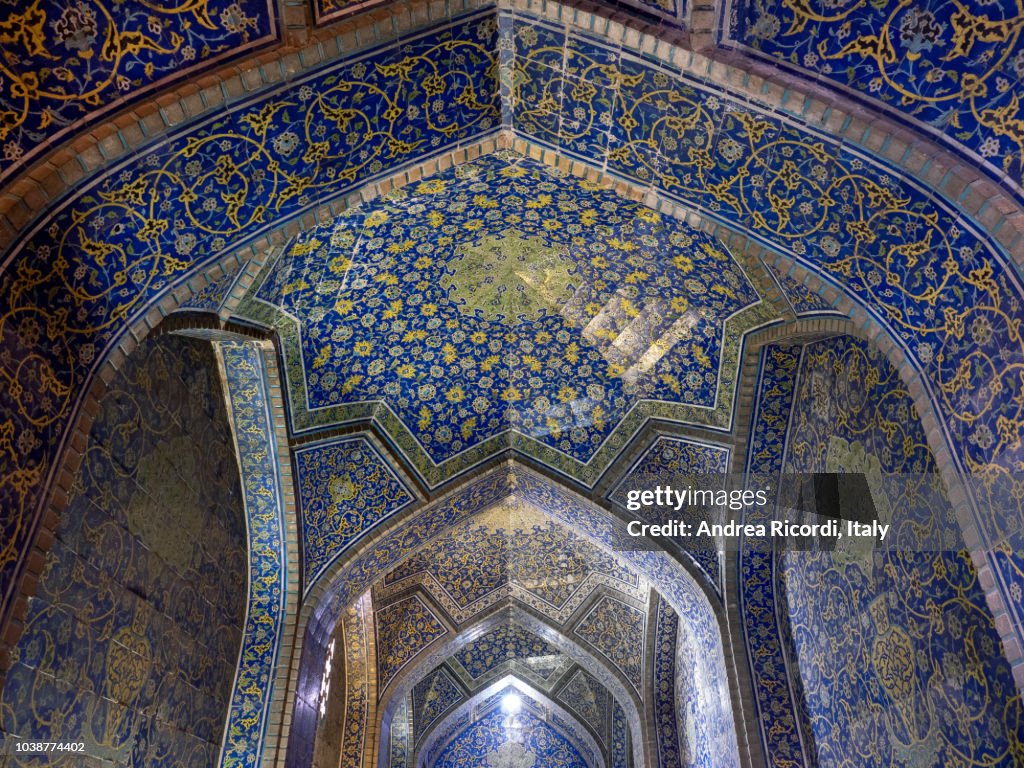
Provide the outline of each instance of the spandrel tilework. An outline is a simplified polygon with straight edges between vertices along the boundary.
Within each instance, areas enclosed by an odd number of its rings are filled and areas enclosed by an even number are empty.
[[[85,751],[65,760],[69,766],[100,759],[123,765],[216,766],[243,628],[247,576],[246,533],[239,480],[214,357],[207,344],[168,335],[142,344],[107,389],[86,443],[85,454],[29,612],[0,701],[0,739],[85,742]]]
[[[70,139],[74,130],[117,107],[138,101],[144,94],[244,54],[277,38],[274,4],[265,0],[193,0],[189,2],[141,3],[118,0],[79,0],[71,4],[53,0],[7,3],[0,11],[0,32],[4,47],[0,68],[0,178],[10,177],[57,143]]]
[[[449,632],[442,621],[420,597],[415,595],[378,609],[375,614],[377,663],[378,671],[378,690],[383,692],[400,671],[424,648]]]
[[[607,689],[598,681],[584,670],[580,669],[576,671],[566,684],[557,694],[558,701],[565,705],[580,718],[581,722],[588,724],[598,734],[598,738],[607,746],[609,742],[609,732],[611,721],[613,700]]]
[[[979,163],[985,163],[994,176],[1008,175],[1009,185],[1019,193],[1024,166],[1024,124],[1020,107],[1024,76],[1024,46],[1021,41],[1022,13],[1020,5],[1008,0],[953,2],[941,0],[817,3],[777,2],[773,0],[738,0],[730,5],[728,36],[741,46],[811,78],[820,79],[899,118],[912,120],[921,129]]]
[[[415,499],[389,467],[376,448],[363,438],[356,438],[295,451],[305,574],[304,584],[306,591],[330,562],[381,521],[403,509]]]
[[[417,741],[443,714],[463,701],[465,697],[461,690],[446,670],[440,667],[414,686],[411,698],[414,728]]]
[[[646,595],[647,585],[613,556],[585,538],[554,522],[530,507],[510,500],[462,524],[429,544],[384,577],[383,592],[400,594],[415,584],[421,585],[456,623],[465,623],[510,596],[558,624],[565,622],[596,589],[605,586],[639,599]]]
[[[646,613],[620,600],[603,596],[582,619],[575,629],[574,634],[585,641],[615,666],[637,691],[643,691],[643,651],[646,639],[645,628]]]
[[[629,490],[653,489],[659,486],[713,490],[724,490],[730,455],[729,448],[693,440],[660,436],[649,447],[611,494],[610,499],[625,510]],[[682,548],[708,577],[717,592],[721,593],[721,567],[719,553],[712,542],[701,539],[678,540]],[[693,524],[705,517],[688,509],[677,511],[650,506],[644,511],[650,522],[663,523],[672,518]],[[639,513],[626,511],[633,518]]]

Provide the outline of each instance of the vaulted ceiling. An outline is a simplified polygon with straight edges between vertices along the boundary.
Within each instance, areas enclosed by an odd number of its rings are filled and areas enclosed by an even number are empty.
[[[1021,200],[1024,68],[1019,7],[1009,4],[729,2],[700,7],[677,0],[625,0],[597,10],[556,3],[435,5],[314,0],[309,8],[254,0],[139,6],[96,0],[69,5],[38,0],[0,16],[0,169],[4,252],[0,288],[0,521],[7,546],[0,554],[5,622],[88,388],[146,316],[175,308],[211,338],[229,331],[278,334],[297,500],[296,574],[316,642],[332,634],[360,599],[374,611],[356,631],[377,656],[362,667],[388,720],[394,766],[426,755],[440,766],[518,758],[493,740],[509,720],[500,699],[516,690],[535,737],[549,739],[565,765],[627,765],[642,736],[641,709],[664,737],[647,756],[685,748],[688,736],[670,728],[688,721],[701,744],[726,744],[707,764],[726,764],[736,747],[714,730],[732,728],[716,616],[726,578],[716,550],[691,547],[670,564],[657,553],[613,553],[616,526],[540,475],[516,483],[475,477],[511,455],[566,481],[607,507],[621,507],[623,482],[698,481],[724,488],[735,439],[743,335],[800,316],[836,315],[842,294],[902,356],[930,404],[952,467],[1007,478],[1024,457],[1019,284],[1013,221]],[[1009,569],[994,599],[1016,617],[1021,593]],[[234,81],[217,68],[274,49]],[[686,684],[682,652],[713,658]],[[421,515],[390,550],[377,536]],[[970,522],[998,541],[1001,519]],[[682,717],[707,702],[706,720]]]

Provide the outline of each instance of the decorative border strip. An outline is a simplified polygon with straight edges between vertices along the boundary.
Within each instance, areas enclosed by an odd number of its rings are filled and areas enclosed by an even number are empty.
[[[286,558],[283,491],[275,451],[267,448],[274,445],[274,429],[266,376],[260,351],[254,344],[218,343],[217,350],[226,387],[226,396],[240,468],[249,539],[250,573],[247,614],[238,668],[235,678],[219,765],[223,768],[250,766],[260,760],[274,685],[274,674],[286,619],[286,599],[289,592],[289,576]]]
[[[775,764],[785,764],[797,768],[813,768],[814,763],[809,760],[791,688],[785,655],[776,617],[773,544],[767,539],[749,540],[743,536],[737,561],[737,573],[743,635],[758,716],[757,720],[765,756]],[[754,405],[745,470],[749,488],[777,489],[782,467],[802,348],[766,345],[761,351],[753,397]],[[771,519],[775,513],[776,498],[760,510],[752,508],[747,512],[745,523]]]

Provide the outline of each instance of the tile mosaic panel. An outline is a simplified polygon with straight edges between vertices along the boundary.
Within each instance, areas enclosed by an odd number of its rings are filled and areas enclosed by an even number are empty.
[[[792,634],[820,765],[839,765],[852,759],[864,766],[885,766],[898,762],[970,766],[1019,764],[1024,758],[1024,711],[972,561],[967,551],[912,551],[920,529],[941,524],[956,529],[950,511],[913,504],[914,487],[897,498],[886,485],[888,507],[913,513],[892,517],[893,540],[904,545],[871,554],[848,548],[831,552],[790,552],[782,563]],[[799,472],[862,472],[870,479],[877,473],[934,473],[934,460],[905,384],[885,359],[860,340],[843,337],[807,345],[802,361],[784,470]]]
[[[220,767],[231,768],[259,761],[273,692],[274,673],[285,623],[285,604],[292,576],[287,567],[283,493],[276,460],[273,416],[262,354],[254,344],[221,343],[217,345],[226,384],[236,450],[241,473],[248,533],[249,571],[248,603],[243,637],[227,719],[226,734],[220,757]]]
[[[6,4],[0,12],[0,35],[5,49],[0,71],[4,86],[0,93],[0,179],[9,178],[41,154],[69,137],[72,131],[120,106],[138,101],[144,94],[249,52],[276,39],[277,29],[273,3],[262,0],[196,0],[184,3],[133,4],[111,0],[81,0],[73,4],[49,0]]]
[[[613,699],[607,689],[585,670],[579,669],[557,695],[557,699],[580,717],[581,721],[591,726],[605,745],[609,743],[608,733],[612,711]]]
[[[559,650],[529,631],[515,624],[506,623],[500,625],[459,650],[453,657],[473,679],[479,679],[498,666],[505,662],[517,660],[527,660],[533,658],[559,655]]]
[[[411,696],[415,741],[419,740],[424,732],[446,712],[463,701],[465,697],[462,691],[444,668],[439,668],[418,683],[413,689]]]
[[[724,490],[729,464],[730,450],[725,447],[687,439],[659,436],[645,452],[608,498],[625,510],[627,493],[632,489],[653,489],[663,484],[678,488],[690,487],[695,489]],[[708,577],[715,589],[721,594],[721,569],[719,552],[704,537],[680,540],[685,551]],[[650,506],[650,522],[667,522],[669,518],[692,522],[706,517],[689,507],[678,512]],[[635,517],[637,513],[628,513]]]
[[[1024,167],[1024,134],[1019,102],[1024,92],[1024,46],[1021,41],[1022,13],[1014,2],[974,0],[953,3],[931,0],[910,3],[885,0],[877,2],[793,3],[770,0],[736,0],[729,11],[729,36],[741,47],[813,79],[822,81],[909,122],[987,168],[996,177],[1006,174],[1010,186],[1019,193]]]
[[[448,632],[443,623],[419,597],[415,595],[377,609],[375,614],[378,679],[378,691],[383,692],[398,673],[419,651]]]
[[[9,544],[0,551],[0,599],[6,612],[21,553],[32,534],[35,514],[64,434],[99,362],[130,321],[145,313],[151,302],[188,277],[189,273],[273,226],[394,168],[495,128],[499,121],[493,33],[471,18],[307,75],[202,123],[188,125],[162,142],[80,184],[63,204],[49,210],[37,228],[0,259],[0,380],[0,506],[0,540]],[[459,102],[458,109],[432,111],[431,104]],[[221,8],[212,1],[189,3],[191,9]],[[457,73],[451,69],[455,56],[463,61]],[[191,10],[180,13],[182,19],[195,19]]]
[[[305,574],[306,591],[330,562],[386,518],[402,510],[416,500],[374,446],[363,437],[329,443],[295,451]]]
[[[1024,354],[1024,337],[1019,332],[1022,288],[1006,252],[947,201],[872,156],[808,129],[802,123],[739,101],[712,84],[675,73],[616,48],[558,30],[524,16],[517,16],[507,46],[516,46],[513,114],[526,107],[537,82],[529,67],[551,60],[557,49],[571,45],[580,67],[597,67],[612,84],[595,94],[562,89],[561,113],[597,120],[608,129],[607,151],[600,152],[561,129],[553,134],[522,120],[515,127],[532,140],[585,159],[636,182],[650,185],[668,197],[745,233],[792,258],[845,291],[901,346],[926,388],[960,471],[972,481],[973,510],[984,539],[997,545],[1024,522],[1023,495],[1014,490],[1016,469],[1024,459],[1024,383],[1012,361]],[[1024,625],[1019,589],[1002,593],[1018,634]],[[911,14],[911,6],[901,6],[899,14]]]
[[[297,430],[357,418],[369,402],[384,402],[434,465],[444,464],[466,450],[484,456],[507,447],[508,430],[581,463],[589,461],[639,401],[649,400],[713,410],[718,396],[724,321],[760,299],[725,247],[711,237],[588,181],[562,175],[538,162],[505,152],[464,164],[302,234],[287,248],[257,292],[258,299],[303,320],[299,326],[301,358],[287,361]]]
[[[142,343],[106,390],[35,596],[30,602],[25,630],[11,657],[13,665],[0,698],[0,743],[15,739],[85,742],[85,751],[65,763],[84,766],[88,761],[194,767],[216,765],[245,618],[246,570],[246,532],[240,484],[215,359],[208,344],[167,336]],[[29,762],[50,764],[46,757]]]
[[[573,631],[575,635],[583,639],[610,661],[634,687],[639,692],[643,692],[643,657],[645,645],[645,612],[614,598],[603,596],[580,621]]]
[[[548,768],[588,768],[587,764],[571,742],[548,723],[526,710],[515,716],[519,719],[520,741],[512,741],[509,736],[510,732],[506,724],[507,716],[498,709],[470,723],[442,752],[434,764],[438,768],[473,768],[503,765],[544,766]]]
[[[797,705],[776,613],[784,610],[783,597],[776,582],[773,547],[768,539],[743,538],[740,549],[739,569],[742,627],[751,674],[752,687],[759,716],[758,724],[765,754],[769,762],[792,765],[796,768],[812,768],[817,762],[808,758],[804,743],[805,721],[803,709]],[[766,522],[773,517],[784,457],[786,434],[793,404],[801,351],[799,346],[768,345],[762,350],[745,469],[748,489],[765,489],[772,494],[765,508],[750,508],[744,519],[751,523]]]
[[[457,623],[465,623],[503,598],[511,596],[558,623],[565,621],[599,585],[603,585],[642,600],[646,593],[646,585],[611,555],[526,505],[508,501],[459,526],[415,554],[385,577],[382,595],[399,593],[414,583],[420,584]]]

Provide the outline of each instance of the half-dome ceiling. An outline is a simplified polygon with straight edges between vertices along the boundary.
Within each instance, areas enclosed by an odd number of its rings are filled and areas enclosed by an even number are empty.
[[[379,592],[381,597],[404,593],[413,585],[420,585],[456,622],[463,623],[507,597],[513,597],[557,623],[563,622],[602,584],[639,600],[646,600],[648,586],[643,580],[611,555],[521,502],[510,500],[460,525],[410,558],[387,575]]]
[[[711,410],[717,403],[724,323],[739,311],[759,301],[759,296],[724,246],[708,235],[585,180],[571,179],[513,153],[500,153],[451,170],[301,235],[290,245],[258,292],[258,298],[299,319],[301,362],[289,360],[289,375],[303,377],[304,391],[291,382],[293,399],[302,397],[319,425],[366,416],[365,403],[381,403],[389,409],[436,465],[472,448],[480,458],[508,447],[510,431],[559,453],[586,464],[640,401],[647,400]]]

